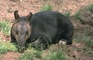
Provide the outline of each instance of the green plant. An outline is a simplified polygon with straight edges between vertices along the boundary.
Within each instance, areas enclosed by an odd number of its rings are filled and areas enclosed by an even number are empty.
[[[67,17],[70,17],[70,11],[68,11],[65,13],[63,14]]]
[[[8,34],[9,36],[10,28],[7,22],[5,21],[1,21],[0,24],[0,32],[1,30],[4,34]]]
[[[73,16],[80,21],[82,23],[84,23],[83,19],[84,21],[84,18],[82,17],[86,16],[83,14],[86,13],[88,11],[89,11],[93,12],[93,4],[89,5],[85,7],[83,7],[77,12],[75,12],[77,13]],[[84,15],[84,16],[83,16],[83,15]]]
[[[76,42],[81,43],[85,45],[86,46],[90,47],[93,46],[93,42],[90,36],[88,36],[88,34],[90,30],[89,28],[91,27],[87,28],[88,29],[84,28],[81,30],[77,30],[79,31],[75,32],[74,36],[74,40],[73,38],[74,42]]]
[[[40,58],[41,58],[42,52],[43,51],[38,51],[34,53],[35,55],[35,57]]]
[[[6,53],[8,51],[17,51],[17,49],[15,45],[9,42],[1,41],[0,42],[0,53]]]
[[[32,53],[31,52],[27,52],[25,53],[18,58],[18,60],[34,60],[34,58],[32,57],[34,57]]]
[[[82,22],[82,20],[83,20],[81,16],[81,12],[79,10],[74,16],[75,18]]]
[[[86,7],[86,8],[92,12],[93,12],[93,4],[90,5]]]
[[[36,58],[41,58],[41,53],[42,55],[41,51],[39,51],[32,49],[27,49],[25,53],[22,54],[24,55],[22,55],[17,59],[20,60],[34,60]]]
[[[42,60],[67,60],[67,59],[64,54],[64,52],[60,50],[61,51],[57,50],[59,51],[53,52],[50,51],[49,54]]]
[[[41,11],[47,11],[52,10],[52,6],[50,4],[46,4],[42,6]]]
[[[85,46],[81,49],[84,51],[89,54],[93,55],[93,50],[87,46]]]
[[[87,46],[89,47],[93,47],[93,41],[92,40],[88,40],[86,43]]]
[[[85,36],[83,36],[81,40],[81,42],[85,44],[86,46],[91,47],[93,46],[93,41],[89,38],[91,37]]]
[[[92,55],[93,55],[93,50],[89,50],[88,53]]]

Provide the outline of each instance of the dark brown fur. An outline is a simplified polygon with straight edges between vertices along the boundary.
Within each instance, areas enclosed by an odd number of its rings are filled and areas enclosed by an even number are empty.
[[[17,42],[17,43],[19,47],[19,49],[24,50],[24,49],[26,45],[26,44],[31,43],[32,43],[32,46],[38,48],[42,49],[43,47],[43,49],[48,47],[50,45],[54,43],[59,43],[57,42],[62,41],[66,42],[67,45],[71,45],[72,43],[72,39],[74,38],[72,38],[74,33],[74,29],[73,25],[68,18],[63,15],[60,13],[52,11],[44,11],[33,14],[33,15],[32,17],[32,13],[30,13],[26,16],[20,17],[18,13],[18,11],[15,11],[14,13],[15,21],[11,29],[11,41],[13,42]]]

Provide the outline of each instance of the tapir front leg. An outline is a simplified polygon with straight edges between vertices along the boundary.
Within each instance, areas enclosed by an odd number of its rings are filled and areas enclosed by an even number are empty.
[[[48,42],[47,38],[40,36],[39,36],[35,41],[31,43],[31,46],[38,50],[42,50],[48,48],[50,45],[49,40]]]

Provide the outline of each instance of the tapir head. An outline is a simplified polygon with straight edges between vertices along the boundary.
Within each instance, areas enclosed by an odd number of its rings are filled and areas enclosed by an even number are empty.
[[[14,14],[15,20],[12,26],[11,33],[13,36],[11,37],[14,37],[17,42],[18,46],[18,51],[19,49],[22,53],[24,51],[26,42],[30,36],[31,34],[31,27],[30,20],[32,16],[32,15],[31,11],[27,16],[20,17],[17,10],[14,12]]]

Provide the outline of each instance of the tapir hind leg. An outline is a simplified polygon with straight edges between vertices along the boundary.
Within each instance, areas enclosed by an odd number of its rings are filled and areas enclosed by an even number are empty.
[[[59,39],[59,44],[62,43],[63,44],[70,45],[74,42],[72,42],[73,38],[73,32],[68,32],[60,35],[62,35],[62,36],[60,40]]]

